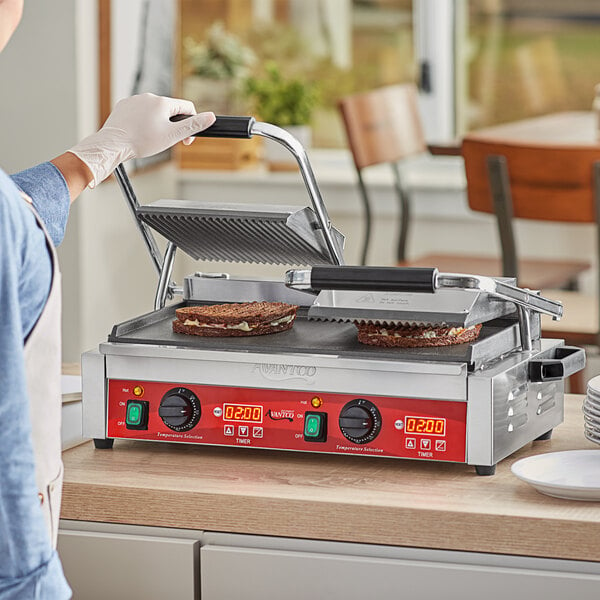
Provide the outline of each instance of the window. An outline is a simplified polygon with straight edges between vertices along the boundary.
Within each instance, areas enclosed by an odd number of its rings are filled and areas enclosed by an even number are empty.
[[[262,76],[266,65],[275,63],[282,77],[299,79],[317,88],[318,102],[311,116],[314,146],[323,147],[345,147],[346,143],[335,102],[342,95],[389,84],[416,80],[416,73],[413,43],[412,0],[204,0],[181,0],[180,37],[182,41],[180,67],[182,92],[204,109],[222,106],[228,112],[249,110],[244,81],[250,76]],[[229,58],[254,56],[254,60],[233,67],[233,76],[225,76],[232,66],[217,67],[210,78],[208,59],[221,60],[228,51]],[[214,48],[207,52],[207,43]]]
[[[460,130],[464,131],[552,112],[568,110],[591,110],[595,85],[600,82],[600,3],[594,0],[469,0],[462,8],[462,16],[466,21],[463,37],[458,39],[459,75],[464,77],[465,84],[458,94],[457,115]]]

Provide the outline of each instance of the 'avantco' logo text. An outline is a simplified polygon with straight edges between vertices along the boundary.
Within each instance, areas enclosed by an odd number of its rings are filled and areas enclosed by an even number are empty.
[[[296,365],[255,363],[251,372],[260,374],[263,378],[274,381],[280,381],[294,379],[300,379],[305,381],[309,381],[313,379],[317,372],[317,368],[313,366]]]

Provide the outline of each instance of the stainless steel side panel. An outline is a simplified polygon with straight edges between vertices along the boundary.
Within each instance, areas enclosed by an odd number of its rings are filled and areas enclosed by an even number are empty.
[[[106,352],[106,378],[229,386],[297,390],[312,390],[325,392],[407,397],[465,401],[467,390],[467,370],[465,364],[423,363],[346,359],[337,357],[299,354],[275,355],[226,352],[208,352],[146,346],[113,345],[108,343],[101,346],[101,350]]]
[[[81,362],[82,378],[82,398],[83,438],[105,438],[106,426],[105,357],[96,349],[82,354]]]
[[[541,340],[541,344],[534,353],[520,353],[504,361],[497,367],[473,374],[469,377],[468,384],[469,401],[467,411],[467,463],[475,465],[493,465],[535,439],[562,423],[564,402],[564,381],[557,381],[534,383],[528,381],[528,363],[533,358],[549,357],[553,349],[564,344],[561,340]]]

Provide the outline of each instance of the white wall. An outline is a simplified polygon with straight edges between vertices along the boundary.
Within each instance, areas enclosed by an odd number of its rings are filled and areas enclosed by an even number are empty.
[[[0,165],[7,172],[14,172],[53,158],[96,129],[98,120],[96,0],[27,0],[21,24],[5,51],[0,54]],[[78,361],[82,350],[94,346],[107,335],[114,324],[152,308],[156,277],[142,242],[115,183],[108,181],[92,191],[85,191],[72,208],[64,242],[58,250],[63,278],[63,360]],[[161,167],[132,179],[141,200],[145,202],[172,195],[173,178],[170,170]]]
[[[0,57],[0,79],[2,86],[0,97],[0,128],[1,132],[0,165],[8,172],[14,172],[54,157],[76,142],[79,136],[77,52],[76,25],[78,0],[56,0],[52,2],[41,0],[28,0],[25,4],[22,21],[14,36]],[[79,267],[77,215],[75,213],[60,252],[65,288],[65,312],[70,315],[71,330],[76,329],[79,321],[76,285]],[[73,342],[67,332],[65,339],[68,347]]]
[[[9,172],[27,167],[54,156],[77,140],[76,54],[74,32],[77,0],[56,0],[49,2],[42,0],[28,0],[25,4],[22,22],[6,48],[0,55],[0,78],[2,90],[0,97],[0,116],[1,132],[0,161],[2,168]]]

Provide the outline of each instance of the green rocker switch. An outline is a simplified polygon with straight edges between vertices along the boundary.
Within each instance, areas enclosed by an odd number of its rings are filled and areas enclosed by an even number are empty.
[[[304,420],[304,440],[308,442],[325,442],[327,435],[327,413],[321,412],[306,412]]]
[[[146,430],[148,425],[148,402],[140,400],[128,400],[126,408],[126,425],[127,429],[140,430]]]

